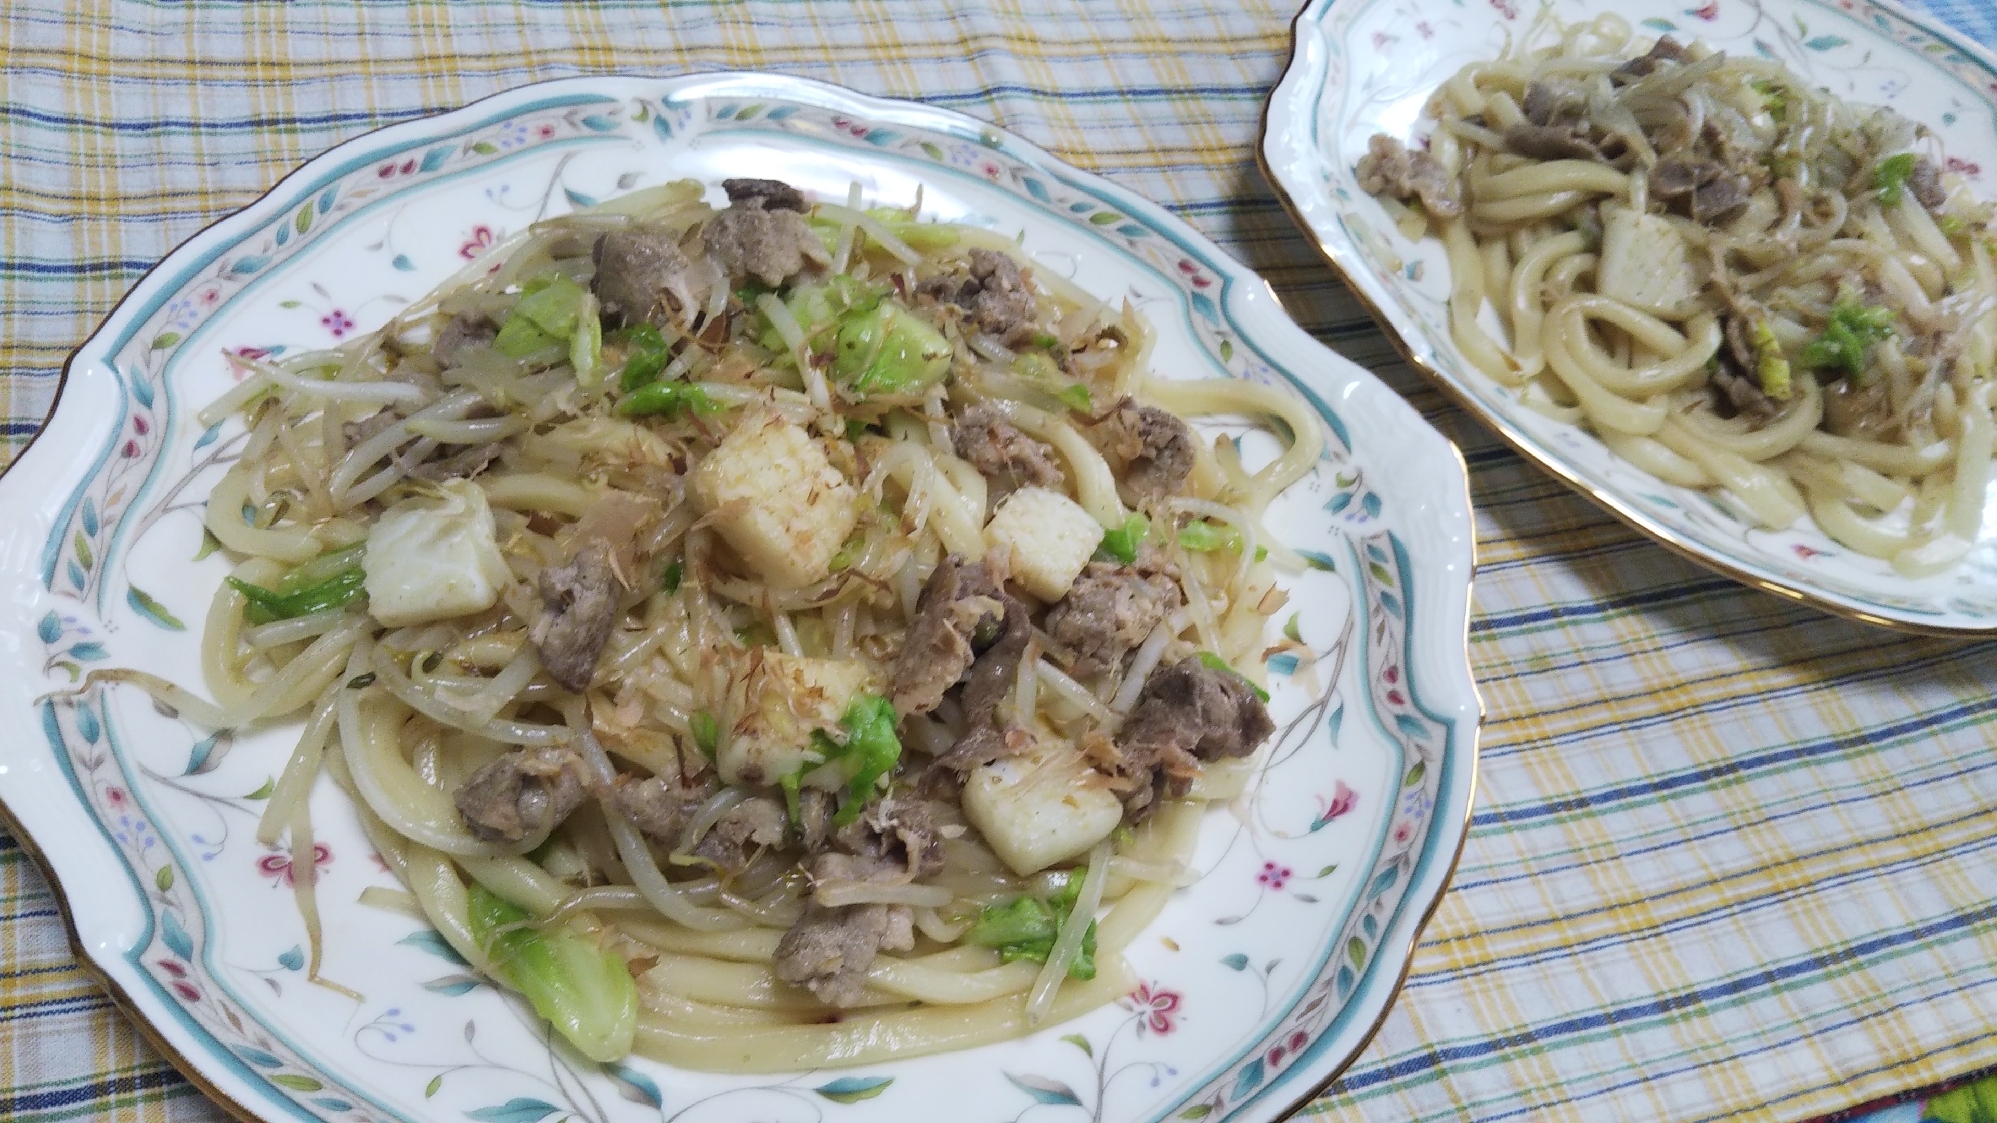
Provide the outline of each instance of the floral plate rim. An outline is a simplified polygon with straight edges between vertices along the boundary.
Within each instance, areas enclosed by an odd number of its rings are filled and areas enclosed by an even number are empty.
[[[129,302],[142,294],[152,297],[156,308],[167,296],[187,290],[192,275],[213,265],[222,269],[228,252],[239,249],[275,216],[278,244],[282,246],[292,207],[304,200],[295,224],[301,239],[314,218],[309,212],[317,199],[317,214],[325,214],[331,206],[331,193],[318,194],[326,183],[365,167],[386,150],[396,157],[435,145],[440,136],[463,136],[466,128],[507,119],[509,113],[524,113],[527,108],[562,102],[561,94],[575,93],[581,102],[592,88],[640,81],[673,91],[691,86],[693,98],[711,98],[732,79],[765,92],[776,88],[793,101],[824,110],[853,112],[853,105],[882,121],[901,121],[948,132],[968,142],[975,141],[1045,175],[1055,183],[1090,194],[1106,205],[1116,205],[1175,245],[1207,262],[1223,283],[1216,293],[1225,303],[1227,290],[1239,284],[1258,304],[1258,329],[1288,332],[1299,346],[1310,341],[1281,314],[1266,287],[1251,272],[1165,211],[1131,193],[1078,170],[1022,140],[966,115],[913,103],[870,97],[818,82],[784,76],[736,72],[697,74],[668,79],[607,77],[560,80],[507,90],[461,108],[366,133],[306,162],[249,205],[199,231],[165,257],[120,300],[89,340],[64,364],[56,409],[37,439],[51,431],[76,395],[68,393],[72,366],[81,359],[101,357],[106,361],[125,355],[125,346],[152,317],[152,307],[126,323]],[[1339,1036],[1350,1043],[1320,1079],[1315,1076],[1330,1058],[1320,1055],[1310,1059],[1314,1082],[1286,1111],[1292,1110],[1320,1092],[1356,1055],[1384,1019],[1405,978],[1415,942],[1443,895],[1467,835],[1469,807],[1474,796],[1477,741],[1483,709],[1468,663],[1467,642],[1470,570],[1474,562],[1468,501],[1467,476],[1458,451],[1431,428],[1435,442],[1449,449],[1452,462],[1441,471],[1453,477],[1457,495],[1441,506],[1461,513],[1460,526],[1453,517],[1443,536],[1451,552],[1445,570],[1462,569],[1460,592],[1452,585],[1445,603],[1452,606],[1461,595],[1462,625],[1447,646],[1462,656],[1440,655],[1442,668],[1449,673],[1442,685],[1449,713],[1462,715],[1460,719],[1436,719],[1444,729],[1437,777],[1454,770],[1458,775],[1447,784],[1448,803],[1438,798],[1420,845],[1419,859],[1406,881],[1407,891],[1361,973],[1362,986],[1355,986],[1347,998],[1355,1001],[1365,993],[1376,993],[1380,1008],[1364,1033],[1352,1038],[1349,1028],[1335,1033],[1327,1029],[1313,1046]],[[147,937],[129,952],[103,945],[90,946],[75,917],[75,911],[57,872],[62,863],[51,861],[45,846],[37,845],[17,811],[0,800],[0,819],[11,828],[46,875],[58,898],[72,945],[81,951],[79,959],[145,1031],[147,1035],[204,1093],[244,1119],[268,1118],[208,1078],[202,1063],[182,1051],[154,1021],[156,1000],[133,994],[108,968],[133,964],[152,937]],[[113,436],[100,453],[80,448],[61,469],[60,483],[70,481],[70,474],[81,469],[84,479],[70,494],[38,566],[47,582],[53,581],[57,563],[70,550],[65,535],[86,488],[119,444]],[[1382,385],[1353,366],[1349,378],[1395,409],[1406,411],[1405,424],[1420,430],[1428,427]],[[1380,991],[1376,986],[1381,959],[1391,956],[1399,970],[1393,982]],[[358,152],[394,133],[397,143],[374,157],[358,158]],[[1239,1100],[1227,1109],[1230,1117],[1275,1088],[1279,1082],[1273,1079],[1248,1100]],[[51,742],[62,741],[53,709],[43,712],[43,724]],[[1407,571],[1408,559],[1380,555],[1379,563]],[[1405,946],[1389,946],[1385,936],[1405,930]],[[1321,400],[1312,403],[1337,428],[1336,418]],[[1240,334],[1247,351],[1258,349],[1250,332]],[[120,327],[116,346],[103,342],[112,327]],[[1402,641],[1413,652],[1414,631],[1410,625]],[[58,754],[72,789],[77,782],[67,771],[71,762]],[[87,523],[95,518],[86,500],[80,517]],[[171,346],[161,334],[153,339],[154,350]],[[32,440],[14,467],[26,462],[36,442]],[[96,588],[96,602],[101,606],[108,587]],[[1356,561],[1361,539],[1348,540]],[[1263,1079],[1259,1060],[1253,1063],[1256,1083]],[[115,539],[101,547],[107,554],[118,548]],[[1401,913],[1411,913],[1411,926],[1402,927]],[[79,581],[80,600],[89,598],[89,590]],[[120,375],[117,393],[128,394],[128,388]],[[21,498],[32,505],[41,497],[25,493]],[[1440,614],[1444,623],[1454,618],[1446,606]],[[1456,833],[1454,848],[1447,845],[1447,831]],[[170,926],[164,938],[171,945],[176,934]],[[1332,967],[1324,967],[1318,981],[1327,979]],[[1305,1068],[1303,1055],[1297,1056],[1295,1068]],[[124,871],[137,881],[136,872],[128,864]],[[1028,189],[1044,203],[1044,196],[1030,185]],[[1446,859],[1438,878],[1433,867]],[[1419,884],[1426,899],[1413,897]],[[243,271],[250,274],[263,267],[260,263]],[[155,923],[150,911],[145,917],[149,928]],[[1325,351],[1322,358],[1332,362],[1336,357]],[[171,410],[171,387],[164,392]],[[1426,709],[1418,693],[1414,705]],[[179,258],[192,258],[192,270]],[[246,256],[237,260],[245,265],[253,259]],[[1319,397],[1306,386],[1306,397]],[[1388,544],[1398,554],[1398,540]],[[1086,220],[1102,226],[1093,214]],[[180,1014],[179,1008],[169,1005],[169,1012]],[[93,348],[105,351],[102,356],[93,355]],[[132,606],[146,612],[137,600]],[[666,125],[654,124],[664,134]],[[87,468],[81,463],[95,458]],[[85,553],[84,567],[91,565]]]
[[[1932,606],[1887,592],[1870,599],[1850,589],[1816,585],[1781,573],[1749,556],[1730,556],[1677,530],[1638,503],[1635,495],[1589,481],[1574,458],[1527,433],[1506,413],[1478,400],[1472,387],[1481,374],[1452,374],[1419,352],[1425,344],[1438,356],[1455,345],[1434,340],[1409,317],[1395,311],[1379,273],[1355,245],[1311,222],[1303,200],[1314,192],[1330,193],[1290,165],[1301,143],[1288,134],[1302,128],[1317,136],[1317,112],[1325,71],[1307,65],[1307,39],[1326,35],[1322,26],[1335,7],[1349,10],[1365,0],[1305,0],[1290,23],[1290,57],[1263,103],[1255,152],[1257,166],[1291,221],[1345,289],[1354,296],[1402,359],[1452,402],[1494,432],[1513,452],[1671,553],[1748,587],[1846,619],[1902,633],[1960,639],[1984,638],[1997,633],[1997,611],[1966,612],[1937,595]],[[1787,4],[1835,13],[1855,23],[1862,33],[1878,37],[1890,21],[1906,27],[1909,45],[1927,45],[1922,61],[1934,70],[1943,66],[1936,50],[1953,52],[1951,62],[1980,71],[1988,89],[1981,94],[1997,114],[1997,53],[1932,17],[1895,0],[1786,0]],[[1493,10],[1510,22],[1527,5],[1511,0],[1489,0]],[[1703,9],[1672,5],[1688,17],[1710,20],[1719,8],[1718,0],[1708,0]],[[1336,162],[1337,141],[1321,141],[1309,145]],[[1809,43],[1843,47],[1848,41],[1833,35]],[[1652,30],[1664,30],[1664,24],[1649,20]],[[1654,480],[1654,490],[1674,490]],[[1751,0],[1758,14],[1765,0]]]

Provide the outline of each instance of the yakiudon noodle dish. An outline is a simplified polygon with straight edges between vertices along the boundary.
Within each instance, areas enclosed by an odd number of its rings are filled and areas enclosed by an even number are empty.
[[[1941,572],[1963,559],[1980,533],[1992,450],[1992,385],[1997,366],[1997,274],[1992,265],[1991,203],[1975,198],[1927,130],[1890,109],[1845,103],[1768,58],[1737,58],[1668,37],[1638,43],[1619,16],[1566,25],[1546,16],[1501,57],[1464,66],[1430,100],[1435,125],[1424,148],[1376,134],[1356,169],[1361,187],[1379,196],[1409,237],[1437,233],[1448,250],[1452,336],[1465,360],[1545,414],[1587,427],[1620,456],[1673,485],[1728,491],[1761,526],[1784,529],[1810,514],[1824,534],[1913,578]]]
[[[702,1071],[791,1070],[889,1059],[1003,1039],[1109,1001],[1134,985],[1122,954],[1183,878],[1204,804],[1240,794],[1273,728],[1259,669],[1266,622],[1287,600],[1276,575],[1302,566],[1262,525],[1263,508],[1319,458],[1319,425],[1294,395],[1243,381],[1154,379],[1153,333],[1141,317],[1033,266],[1012,239],[894,209],[816,201],[776,180],[728,179],[720,208],[692,181],[651,188],[525,229],[371,335],[276,363],[232,355],[243,380],[201,419],[239,418],[247,433],[207,504],[206,526],[237,561],[205,619],[201,664],[212,700],[139,671],[109,671],[218,730],[299,715],[305,723],[261,820],[260,839],[290,848],[317,978],[322,939],[306,793],[322,771],[352,796],[371,842],[407,890],[370,889],[363,902],[420,909],[458,954],[524,998],[581,1052],[602,1061],[634,1052]],[[1277,452],[1252,469],[1233,440],[1202,441],[1186,419],[1211,413],[1263,422]]]

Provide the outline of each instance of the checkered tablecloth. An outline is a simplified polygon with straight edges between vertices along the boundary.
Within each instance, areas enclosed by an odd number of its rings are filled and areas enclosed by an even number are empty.
[[[1967,646],[1867,629],[1748,589],[1676,559],[1523,462],[1415,377],[1291,226],[1253,162],[1260,105],[1288,57],[1290,8],[1262,0],[825,2],[345,4],[16,0],[0,8],[0,465],[32,435],[51,402],[62,361],[141,273],[201,226],[245,203],[300,161],[353,135],[537,79],[591,73],[762,67],[947,106],[992,120],[1174,209],[1265,275],[1306,328],[1387,379],[1466,451],[1478,511],[1479,561],[1471,652],[1489,710],[1475,824],[1452,889],[1428,929],[1405,992],[1366,1053],[1311,1110],[1339,1120],[1612,1120],[1805,1119],[1997,1063],[1997,644]],[[72,963],[53,899],[16,845],[0,837],[0,1119],[212,1120],[222,1116],[142,1042]],[[1936,1],[1966,34],[1997,42],[1991,0]]]

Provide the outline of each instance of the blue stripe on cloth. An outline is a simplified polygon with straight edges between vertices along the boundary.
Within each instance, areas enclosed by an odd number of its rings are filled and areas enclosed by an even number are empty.
[[[1466,880],[1461,869],[1451,887],[1468,892],[1482,888],[1534,881],[1587,866],[1602,860],[1597,857],[1560,866],[1535,866],[1502,876]],[[1795,809],[1765,816],[1754,825],[1763,827],[1805,815],[1814,815],[1826,810],[1857,806],[1880,799],[1880,793],[1861,782],[1850,784],[1847,789],[1857,789],[1860,794],[1820,803],[1810,803]],[[1899,792],[1913,792],[1937,783],[1962,781],[1997,767],[1997,753],[1967,768],[1954,761],[1937,762],[1938,771],[1926,777],[1909,781],[1903,777]],[[1693,846],[1702,841],[1724,837],[1738,829],[1728,827],[1670,837],[1667,841],[1648,846],[1617,850],[1613,853],[1618,861],[1664,852],[1675,847]]]
[[[130,276],[140,274],[152,267],[155,263],[149,260],[117,259],[63,263],[32,261],[16,258],[0,260],[0,276],[11,274],[52,277]]]
[[[266,135],[273,131],[299,132],[310,129],[349,125],[372,126],[428,116],[435,111],[419,107],[402,110],[285,115],[220,119],[156,118],[136,120],[97,118],[35,110],[17,105],[0,105],[0,122],[17,119],[68,133],[80,130],[91,130],[142,135],[169,133],[199,134],[237,132]]]
[[[1696,707],[1696,712],[1707,716],[1746,710],[1752,712],[1763,710],[1772,702],[1821,694],[1826,689],[1822,683],[1793,681],[1782,686],[1733,695]],[[1939,670],[1957,662],[1963,654],[1962,650],[1940,652],[1892,665],[1852,670],[1841,682],[1889,681],[1912,671]],[[1678,713],[1663,713],[1644,718],[1622,718],[1611,729],[1600,726],[1575,731],[1569,736],[1584,737],[1599,733],[1618,736],[1671,724]],[[1656,688],[1621,694],[1605,694],[1559,707],[1545,707],[1536,714],[1541,720],[1638,699]],[[1539,751],[1539,746],[1526,740],[1481,754],[1486,759],[1501,759],[1508,755],[1529,754]],[[1738,671],[1679,679],[1678,686],[1708,685],[1739,677]],[[1965,704],[1972,715],[1992,710],[1989,700]],[[1818,657],[1827,658],[1836,652],[1823,650]]]
[[[112,1002],[103,993],[93,990],[86,994],[61,999],[11,1004],[0,1011],[0,1024],[27,1022],[110,1007]]]
[[[1603,804],[1708,784],[1713,781],[1780,764],[1824,756],[1859,747],[1869,741],[1935,730],[1949,723],[1964,722],[1997,709],[1997,696],[1974,703],[1964,703],[1938,712],[1866,731],[1862,734],[1840,735],[1783,747],[1747,757],[1741,757],[1653,779],[1648,779],[1595,792],[1512,808],[1482,812],[1473,816],[1473,827],[1488,828],[1499,824],[1525,822],[1571,811],[1600,808]]]
[[[155,1067],[94,1082],[0,1096],[0,1118],[13,1119],[29,1112],[43,1112],[90,1103],[96,1100],[127,1096],[140,1092],[186,1085],[179,1073],[169,1065],[161,1064]]]
[[[1740,1054],[1744,1057],[1773,1054],[1785,1046],[1809,1039],[1813,1035],[1860,1025],[1885,1015],[1914,1008],[1924,1003],[1924,996],[1873,1008],[1836,1021],[1813,1027],[1811,1034],[1798,1033],[1765,1042]],[[1566,1097],[1554,1103],[1578,1104],[1625,1089],[1683,1075],[1724,1062],[1708,1059],[1697,1063],[1656,1070],[1641,1077],[1616,1082],[1577,1096]],[[1482,1123],[1489,1123],[1543,1110],[1553,1104],[1535,1103],[1484,1117]],[[1967,991],[1980,990],[1997,983],[1997,977],[1969,983],[1960,989]],[[1736,1116],[1738,1113],[1721,1113],[1685,1123],[1707,1123]],[[1784,1095],[1771,1102],[1781,1102],[1797,1097]]]
[[[1516,966],[1542,964],[1586,950],[1701,929],[1713,922],[1789,906],[1789,894],[1769,894],[1745,901],[1721,902],[1711,909],[1679,917],[1667,923],[1645,927],[1633,926],[1520,955],[1495,957],[1483,963],[1456,969],[1450,982]],[[1911,856],[1891,862],[1824,878],[1810,885],[1811,892],[1834,888],[1860,880],[1918,869],[1941,862],[1955,861],[1997,848],[1997,833],[1990,837],[1946,852]],[[1588,917],[1615,913],[1627,908],[1627,902],[1618,902],[1537,921],[1489,929],[1478,934],[1483,937],[1567,924]],[[1863,841],[1868,844],[1899,841],[1933,828],[1950,826],[1990,816],[1990,810],[1982,809],[1941,822]],[[1737,869],[1713,881],[1712,885],[1751,880],[1767,874],[1766,867]],[[1841,842],[1818,852],[1785,857],[1782,864],[1806,862],[1849,847],[1850,843]],[[1687,887],[1677,892],[1658,896],[1654,901],[1702,891],[1709,887]],[[1408,984],[1412,989],[1432,984],[1430,979],[1416,979]]]
[[[1974,910],[1776,966],[1758,973],[1709,986],[1609,1008],[1591,1014],[1516,1033],[1429,1052],[1376,1068],[1347,1073],[1340,1082],[1343,1089],[1356,1090],[1389,1080],[1402,1079],[1448,1062],[1484,1057],[1508,1049],[1536,1044],[1592,1029],[1624,1024],[1637,1019],[1671,1014],[1711,1000],[1733,996],[1814,971],[1819,971],[1902,945],[1929,941],[1936,936],[1966,931],[1997,918],[1997,904],[1989,904]],[[1522,1108],[1489,1118],[1503,1118],[1532,1108]]]

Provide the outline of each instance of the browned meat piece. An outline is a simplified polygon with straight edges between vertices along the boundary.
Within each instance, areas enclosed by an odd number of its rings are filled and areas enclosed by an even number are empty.
[[[593,538],[568,563],[542,570],[538,585],[545,612],[533,629],[532,638],[545,671],[566,689],[580,693],[588,688],[599,657],[616,623],[619,586],[611,563],[609,546]]]
[[[1751,188],[1749,177],[1738,173],[1723,171],[1694,191],[1691,203],[1691,216],[1697,222],[1707,225],[1718,223],[1733,217],[1750,200]]]
[[[472,348],[488,345],[497,337],[498,326],[482,313],[463,312],[456,315],[440,330],[432,348],[432,355],[440,366],[447,369],[456,365],[463,353]]]
[[[591,284],[606,319],[628,325],[645,321],[667,323],[675,311],[691,311],[701,304],[692,287],[691,264],[672,236],[656,231],[607,232],[597,240],[591,253],[597,268]]]
[[[1726,317],[1723,326],[1723,335],[1733,361],[1741,370],[1755,370],[1758,365],[1758,358],[1751,337],[1752,328],[1749,316],[1737,312]]]
[[[965,719],[965,733],[950,749],[937,758],[936,764],[960,776],[981,765],[1029,748],[1022,731],[1006,722],[998,707],[1015,683],[1032,634],[1032,624],[1026,607],[1011,595],[1001,591],[1002,623],[998,638],[977,657],[966,674],[960,700]]]
[[[1522,111],[1531,124],[1541,126],[1569,123],[1581,118],[1585,112],[1587,95],[1585,89],[1571,80],[1556,78],[1528,83],[1522,105]]]
[[[978,248],[970,252],[970,278],[958,291],[952,302],[964,308],[973,322],[985,332],[1009,344],[1020,342],[1023,336],[1031,335],[1036,313],[1036,301],[1017,262],[1005,253]]]
[[[1116,668],[1128,652],[1139,645],[1180,602],[1179,584],[1168,574],[1155,568],[1092,561],[1061,600],[1048,612],[1044,627],[1051,638],[1075,655],[1075,671],[1086,676]]]
[[[1584,129],[1569,125],[1546,126],[1522,123],[1513,126],[1503,134],[1508,148],[1518,154],[1542,160],[1576,159],[1599,160],[1603,158],[1603,154]]]
[[[1139,500],[1159,499],[1177,492],[1191,471],[1195,460],[1195,438],[1191,429],[1175,415],[1163,409],[1138,404],[1134,399],[1126,396],[1090,427],[1089,439],[1121,466],[1121,485]]]
[[[1618,84],[1627,84],[1654,73],[1661,64],[1666,62],[1683,63],[1688,57],[1684,48],[1669,35],[1660,38],[1646,55],[1628,61],[1611,73],[1611,79]]]
[[[584,766],[578,754],[564,746],[513,749],[474,772],[458,789],[454,801],[469,830],[486,842],[516,843],[557,826],[582,803],[586,795]]]
[[[1746,175],[1731,171],[1717,161],[1692,156],[1663,158],[1653,168],[1651,174],[1651,193],[1659,200],[1680,208],[1697,222],[1708,225],[1725,220],[1746,204],[1751,193],[1751,179]]]
[[[960,555],[949,555],[931,575],[918,600],[916,619],[908,630],[891,674],[890,700],[900,714],[917,714],[932,711],[950,688],[960,681],[975,659],[980,638],[988,645],[1000,630],[1004,593],[983,562],[967,564]]]
[[[780,180],[749,178],[723,179],[722,186],[732,206],[753,205],[765,210],[784,210],[802,213],[809,211],[809,203],[800,190]]]
[[[933,278],[922,285],[922,293],[963,309],[971,326],[1011,345],[1019,345],[1031,338],[1035,324],[1036,302],[1018,263],[1007,254],[979,248],[971,251],[967,268],[968,276],[946,275]]]
[[[761,849],[782,845],[786,835],[787,814],[782,803],[770,797],[754,796],[743,801],[723,815],[693,849],[694,855],[712,863],[724,873],[733,874],[741,872]]]
[[[793,195],[801,203],[801,194],[775,181],[731,181],[740,184],[774,184],[783,191],[739,187],[730,191],[731,206],[709,220],[702,232],[702,246],[736,285],[751,275],[773,289],[804,269],[808,261],[825,261],[824,247],[799,210],[788,206]]]
[[[1857,439],[1882,441],[1895,440],[1898,427],[1885,378],[1873,377],[1859,385],[1847,376],[1824,386],[1824,428],[1835,435]]]
[[[1924,207],[1933,210],[1941,207],[1946,200],[1948,194],[1940,182],[1940,170],[1928,156],[1920,156],[1916,160],[1906,182],[1906,186]]]
[[[1202,761],[1248,756],[1275,728],[1250,682],[1232,671],[1210,667],[1193,655],[1154,671],[1140,695],[1120,739],[1171,736]]]
[[[1099,731],[1091,731],[1082,738],[1080,748],[1086,760],[1099,773],[1108,779],[1108,787],[1122,798],[1129,822],[1141,822],[1156,812],[1162,800],[1187,796],[1200,773],[1200,761],[1175,741],[1150,741],[1125,743],[1121,737],[1113,739]]]
[[[1700,183],[1702,171],[1710,162],[1694,156],[1686,158],[1664,158],[1654,165],[1650,171],[1649,187],[1653,196],[1666,201],[1675,201],[1688,198]]]
[[[775,952],[772,969],[780,980],[807,988],[822,1001],[837,1007],[859,1002],[865,988],[867,972],[880,950],[909,950],[915,945],[911,911],[907,907],[876,904],[825,907],[811,900],[797,922],[786,932]],[[810,872],[815,881],[894,879],[900,874],[891,864],[830,852],[814,859]]]
[[[1109,745],[1095,738],[1083,747],[1095,767],[1109,777],[1112,789],[1123,795],[1127,812],[1139,820],[1155,811],[1158,799],[1185,796],[1198,772],[1197,762],[1248,756],[1274,729],[1273,721],[1247,681],[1233,672],[1208,667],[1193,655],[1153,672],[1129,718]]]
[[[976,405],[965,411],[952,424],[951,433],[957,454],[973,465],[989,483],[989,505],[994,506],[1013,491],[1026,486],[1058,487],[1064,478],[1050,447],[1030,437],[1009,422],[999,410],[989,405]]]
[[[1398,141],[1383,134],[1376,134],[1369,141],[1369,152],[1360,159],[1355,169],[1359,187],[1370,194],[1387,194],[1403,202],[1418,197],[1425,212],[1440,218],[1454,217],[1462,212],[1461,184],[1425,151],[1410,151]]]
[[[605,796],[609,809],[629,820],[645,835],[670,847],[678,842],[683,825],[710,791],[700,787],[686,787],[658,775],[640,780],[632,776],[619,774]]]
[[[999,705],[1014,682],[1032,634],[1032,624],[1026,607],[998,584],[984,563],[968,564],[953,554],[933,573],[918,602],[918,617],[910,627],[892,674],[891,699],[901,714],[930,711],[960,681],[964,683],[960,699],[967,729],[952,748],[937,759],[942,772],[956,776],[1013,751],[1012,737],[998,714]]]
[[[868,805],[854,822],[838,830],[835,841],[840,850],[860,857],[886,862],[906,872],[907,878],[919,880],[941,872],[944,864],[943,837],[928,806],[919,800],[889,796]]]
[[[1719,393],[1719,404],[1723,416],[1744,416],[1756,421],[1764,421],[1774,416],[1779,410],[1779,406],[1763,392],[1757,380],[1744,374],[1729,361],[1723,358],[1713,370],[1709,384]]]

